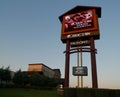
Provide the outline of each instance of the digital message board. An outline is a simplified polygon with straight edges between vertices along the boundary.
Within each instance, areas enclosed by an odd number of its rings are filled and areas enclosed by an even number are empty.
[[[62,28],[61,35],[61,39],[64,43],[64,40],[69,39],[72,41],[72,39],[80,38],[91,37],[89,36],[94,36],[95,39],[99,39],[99,34],[98,19],[94,9],[90,10],[89,10],[76,13],[68,15],[66,15],[63,17]]]
[[[78,67],[73,67],[73,75],[76,76],[87,76],[88,75],[88,71],[86,66],[76,66]]]

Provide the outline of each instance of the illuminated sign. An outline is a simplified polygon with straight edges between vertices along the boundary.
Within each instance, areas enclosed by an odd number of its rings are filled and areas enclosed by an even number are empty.
[[[83,38],[93,36],[94,36],[95,39],[99,39],[99,29],[98,25],[97,16],[95,13],[95,10],[90,10],[86,11],[83,11],[81,12],[68,15],[66,15],[63,17],[62,28],[61,38],[64,43],[64,40],[69,39],[78,38],[76,37]]]
[[[73,75],[76,76],[87,76],[88,75],[88,71],[86,66],[81,66],[83,67],[79,66],[77,67],[73,67]]]
[[[73,47],[82,46],[86,46],[90,45],[90,40],[84,40],[80,41],[70,42],[70,46]]]

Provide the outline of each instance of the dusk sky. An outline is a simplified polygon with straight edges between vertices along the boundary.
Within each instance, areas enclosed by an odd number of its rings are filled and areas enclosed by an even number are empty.
[[[10,70],[15,71],[19,70],[20,69],[23,71],[27,71],[28,67],[28,64],[33,63],[42,63],[46,65],[51,68],[60,68],[62,76],[63,79],[64,75],[65,57],[65,56],[64,52],[66,48],[65,44],[62,43],[60,38],[61,36],[61,24],[58,18],[61,15],[72,8],[78,5],[85,6],[98,6],[102,8],[102,15],[100,19],[99,17],[100,36],[100,40],[96,40],[95,42],[95,46],[97,50],[96,59],[97,64],[98,82],[98,87],[101,88],[111,88],[120,89],[120,38],[120,18],[119,20],[120,14],[120,1],[118,0],[0,0],[0,69],[3,65],[4,67],[5,68],[9,66],[10,66]],[[90,54],[88,53],[83,53],[83,66],[87,66],[88,68],[88,76],[84,76],[84,87],[92,87]],[[72,67],[77,65],[77,54],[72,54],[70,59],[70,87],[75,87],[77,84],[77,77],[73,76],[72,73]]]

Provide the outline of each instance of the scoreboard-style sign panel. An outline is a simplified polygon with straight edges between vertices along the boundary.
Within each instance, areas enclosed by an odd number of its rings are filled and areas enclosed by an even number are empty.
[[[88,74],[88,70],[86,66],[76,66],[78,67],[73,67],[73,75],[76,76],[87,76]]]
[[[79,12],[73,14],[65,15],[63,18],[62,24],[61,39],[63,42],[64,43],[65,43],[67,38],[68,39],[71,41],[77,41],[74,39],[80,38],[78,39],[82,38],[80,39],[84,38],[88,39],[91,35],[92,37],[93,35],[94,39],[99,39],[99,29],[98,22],[98,18],[95,11],[97,10],[93,9],[91,10],[90,10]]]

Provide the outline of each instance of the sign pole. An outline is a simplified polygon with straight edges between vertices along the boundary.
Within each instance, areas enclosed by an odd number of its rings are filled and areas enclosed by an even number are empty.
[[[97,69],[96,62],[95,49],[94,38],[92,37],[91,36],[90,40],[91,54],[91,60],[92,74],[92,88],[98,88],[97,74]]]
[[[81,66],[82,68],[82,46],[80,46],[80,51],[78,48],[77,57],[77,67]],[[79,89],[80,85],[79,83],[80,81],[80,76],[77,76],[78,86]],[[81,76],[81,88],[83,88],[83,76]],[[79,60],[80,58],[80,62]]]
[[[78,48],[77,57],[77,65],[79,68],[79,62],[80,64],[79,59],[79,50]],[[77,80],[78,84],[77,87],[79,88],[80,87],[79,82],[79,78],[80,80],[79,76],[77,76]]]
[[[82,68],[82,63],[83,65],[82,60],[82,46],[80,46],[80,58],[81,62],[80,65]],[[81,76],[81,88],[83,88],[83,76]]]
[[[69,87],[69,67],[70,53],[70,42],[71,41],[67,40],[66,45],[66,50],[65,63],[65,76],[64,87],[67,87],[65,88]]]

